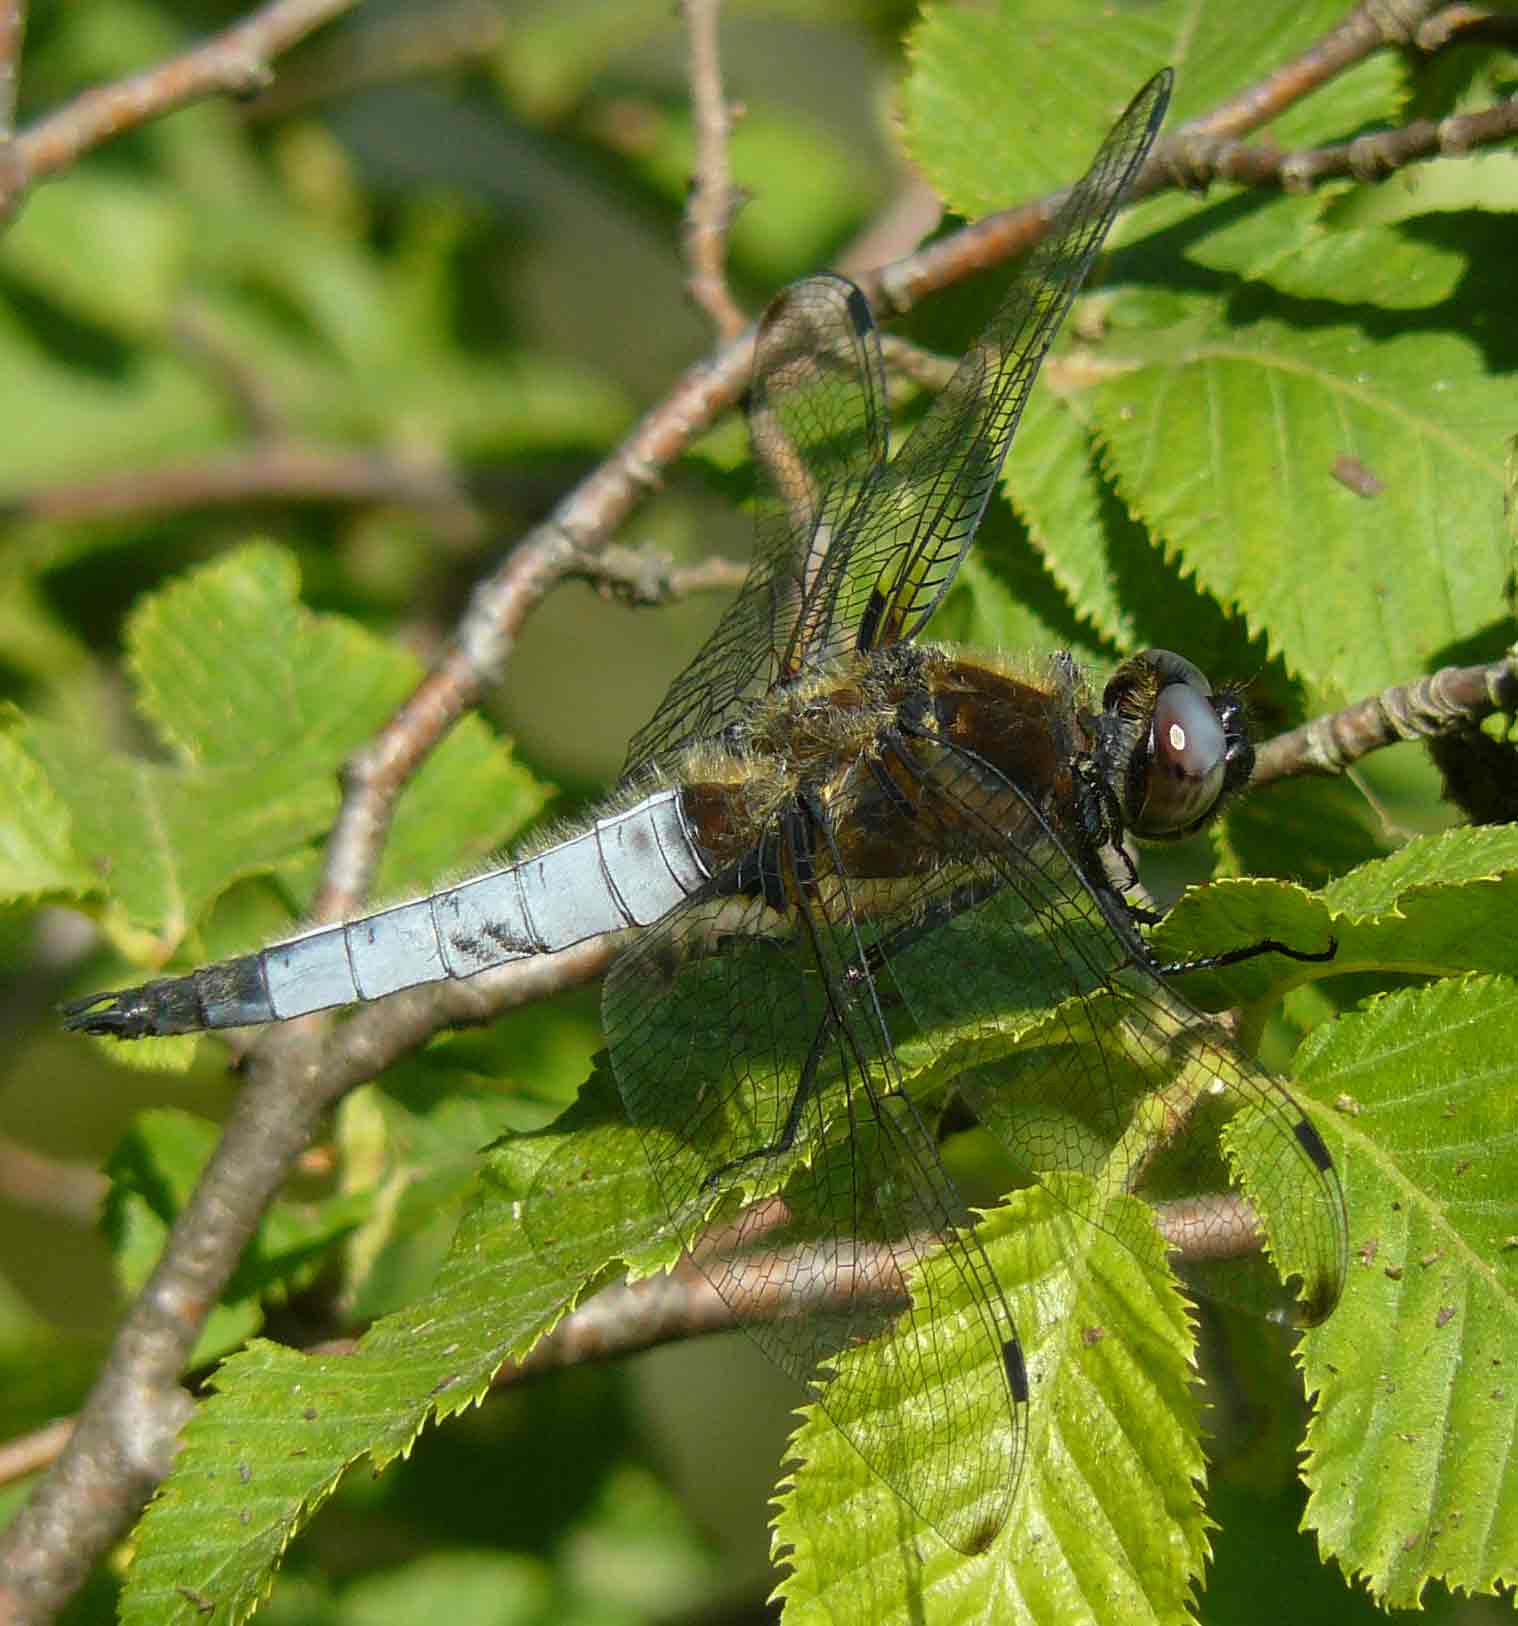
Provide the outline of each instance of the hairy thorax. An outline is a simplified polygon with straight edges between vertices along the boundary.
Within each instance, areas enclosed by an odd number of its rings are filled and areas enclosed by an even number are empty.
[[[1071,758],[1086,745],[1072,698],[1051,681],[1037,681],[995,658],[965,659],[931,646],[899,646],[839,663],[765,698],[721,746],[704,746],[689,752],[676,778],[685,788],[685,812],[715,871],[742,860],[776,817],[803,806],[826,821],[828,839],[814,844],[813,861],[820,872],[835,869],[857,879],[908,876],[936,866],[956,836],[991,825],[1014,840],[1059,819],[1071,800]]]

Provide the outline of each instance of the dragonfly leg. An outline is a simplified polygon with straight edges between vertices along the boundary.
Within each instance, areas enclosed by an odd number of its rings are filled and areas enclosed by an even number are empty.
[[[799,1135],[801,1120],[807,1104],[815,1090],[817,1067],[830,1039],[833,1025],[832,1017],[828,1017],[820,1024],[779,1136],[769,1144],[744,1152],[710,1172],[703,1182],[703,1193],[716,1193],[729,1183],[734,1173],[752,1163],[785,1155],[793,1148]]]
[[[1295,961],[1306,963],[1328,963],[1336,957],[1338,945],[1337,939],[1331,936],[1327,948],[1320,951],[1305,951],[1271,938],[1220,953],[1182,961],[1152,964],[1151,969],[1158,975],[1166,978],[1196,971],[1218,969],[1236,964],[1267,954],[1279,954]]]

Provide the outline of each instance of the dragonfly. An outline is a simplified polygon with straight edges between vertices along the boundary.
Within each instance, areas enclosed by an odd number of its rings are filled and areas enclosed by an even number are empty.
[[[759,494],[755,557],[743,588],[630,747],[619,791],[582,830],[462,883],[205,968],[66,1007],[69,1028],[126,1038],[280,1021],[625,933],[603,984],[603,1026],[618,1087],[674,1233],[766,1354],[807,1385],[872,1469],[956,1549],[982,1552],[1007,1522],[1027,1451],[1030,1371],[1006,1293],[940,1150],[943,1113],[917,1085],[936,1073],[955,1111],[984,1123],[1034,1181],[1071,1174],[1187,1200],[1198,1253],[1221,1241],[1237,1213],[1212,1198],[1231,1181],[1220,1137],[1249,1126],[1252,1212],[1267,1219],[1273,1282],[1305,1325],[1331,1312],[1346,1274],[1347,1234],[1341,1180],[1325,1143],[1296,1100],[1174,991],[1180,971],[1289,948],[1262,942],[1189,966],[1162,966],[1147,945],[1128,840],[1172,841],[1200,829],[1247,782],[1253,762],[1243,698],[1163,649],[1132,656],[1097,695],[1068,655],[1039,670],[920,639],[968,552],[1039,368],[1158,133],[1172,86],[1168,69],[1149,82],[1120,117],[984,330],[893,458],[882,348],[867,298],[842,276],[814,275],[779,294],[758,323],[748,412]],[[1137,1249],[1155,1211],[1132,1203],[1094,1211],[1094,1222]],[[922,1453],[896,1418],[915,1404],[950,1452]]]

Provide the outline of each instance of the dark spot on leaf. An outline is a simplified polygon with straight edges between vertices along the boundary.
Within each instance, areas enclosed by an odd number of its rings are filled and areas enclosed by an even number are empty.
[[[1369,500],[1380,494],[1384,489],[1384,484],[1372,470],[1358,458],[1341,454],[1336,458],[1331,471],[1334,479],[1357,496]]]

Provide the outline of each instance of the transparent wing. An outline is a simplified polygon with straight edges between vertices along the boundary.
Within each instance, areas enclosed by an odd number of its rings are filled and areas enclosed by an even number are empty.
[[[1173,74],[1164,69],[1142,89],[1111,130],[1086,174],[1068,195],[1048,234],[880,482],[838,568],[847,573],[848,585],[828,589],[836,605],[828,653],[886,645],[916,635],[948,589],[977,528],[1042,361],[1153,142],[1168,104]]]
[[[631,741],[623,775],[634,776],[653,761],[720,732],[751,698],[793,674],[805,658],[806,630],[827,618],[819,587],[820,567],[834,538],[847,535],[862,494],[884,465],[888,450],[884,376],[878,334],[864,295],[845,278],[825,275],[807,279],[783,291],[766,310],[758,328],[748,410],[758,485],[755,554],[744,586],[692,663],[677,677],[652,719]]]
[[[1173,78],[1167,69],[1149,82],[1122,115],[996,313],[894,461],[888,462],[886,401],[878,336],[866,299],[852,283],[833,275],[807,279],[778,295],[759,325],[750,402],[750,428],[761,490],[755,560],[745,585],[714,633],[631,744],[623,775],[633,777],[655,760],[720,731],[753,696],[833,656],[914,637],[948,588],[975,533],[1038,369],[1159,129]]]
[[[1221,1299],[1313,1325],[1337,1303],[1347,1268],[1347,1227],[1340,1179],[1320,1136],[1287,1089],[1225,1041],[1217,1024],[1199,1014],[1147,967],[1136,931],[1121,929],[1122,904],[1109,892],[1106,903],[1029,801],[985,762],[953,747],[924,742],[910,750],[912,770],[924,789],[915,819],[942,857],[936,871],[878,912],[871,968],[877,988],[909,1009],[922,1038],[916,1054],[945,1076],[1030,1177],[1061,1169],[1087,1175],[1105,1198],[1141,1192],[1161,1205],[1161,1218],[1195,1285]],[[1152,1221],[1138,1205],[1117,1204],[1097,1221],[1132,1247]],[[1254,1245],[1262,1229],[1274,1269]]]
[[[818,1398],[840,1430],[902,1498],[959,1550],[981,1551],[1006,1520],[1025,1447],[1026,1380],[1010,1312],[931,1137],[898,1083],[890,1042],[870,988],[842,889],[834,885],[784,917],[755,898],[707,895],[672,915],[618,960],[607,979],[602,1006],[612,1059],[629,1117],[639,1127],[665,1207],[697,1262],[767,1355],[805,1384],[829,1377]],[[927,1418],[932,1442],[902,1427],[907,1414]]]

